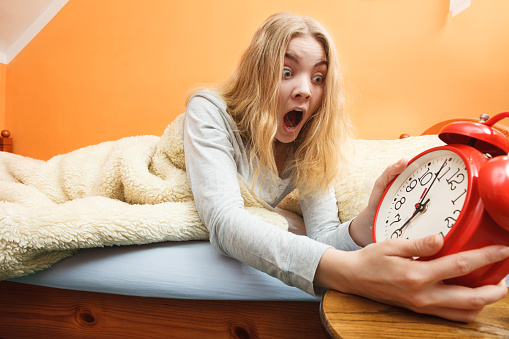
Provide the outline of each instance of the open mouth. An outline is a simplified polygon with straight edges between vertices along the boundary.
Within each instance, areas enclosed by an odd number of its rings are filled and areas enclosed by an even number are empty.
[[[285,114],[285,115],[283,120],[286,127],[290,130],[292,130],[296,128],[302,119],[303,113],[304,112],[300,109],[295,109]]]

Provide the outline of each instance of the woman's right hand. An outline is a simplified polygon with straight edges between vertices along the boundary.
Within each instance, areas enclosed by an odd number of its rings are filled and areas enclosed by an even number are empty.
[[[504,246],[491,246],[446,256],[428,261],[419,261],[412,258],[430,256],[438,252],[443,244],[443,238],[437,234],[426,238],[409,240],[403,239],[393,239],[369,245],[360,250],[352,252],[339,251],[331,248],[326,250],[320,261],[315,277],[315,285],[362,296],[381,302],[407,308],[416,312],[430,314],[457,321],[472,322],[483,307],[504,298],[508,291],[505,278],[497,285],[488,285],[475,288],[444,284],[443,280],[465,275],[481,267],[509,257],[509,248]]]

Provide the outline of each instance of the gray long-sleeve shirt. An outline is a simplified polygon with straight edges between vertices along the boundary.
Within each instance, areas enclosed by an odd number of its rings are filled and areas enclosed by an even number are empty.
[[[240,190],[237,173],[251,185],[253,176],[249,164],[249,153],[231,117],[227,112],[225,102],[211,93],[203,92],[193,96],[188,104],[185,116],[184,135],[184,144],[187,173],[199,215],[209,231],[211,244],[221,253],[235,258],[255,268],[274,276],[290,286],[295,286],[313,295],[321,294],[324,290],[314,288],[313,281],[317,266],[324,251],[331,246],[343,250],[356,250],[360,248],[351,238],[348,230],[350,222],[340,223],[333,188],[324,195],[301,196],[301,205],[307,236],[300,236],[280,229],[245,210]],[[290,180],[276,177],[276,189],[269,187],[270,177],[254,191],[259,193],[261,198],[274,207],[288,194],[293,190]]]

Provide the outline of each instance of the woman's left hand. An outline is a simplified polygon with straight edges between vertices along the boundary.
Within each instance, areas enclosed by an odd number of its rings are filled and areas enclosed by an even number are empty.
[[[388,166],[385,170],[375,182],[375,183],[369,198],[367,207],[362,210],[359,214],[352,222],[350,226],[350,234],[353,240],[360,246],[365,246],[373,242],[372,238],[371,229],[376,212],[378,204],[388,184],[408,166],[408,159],[403,158],[397,162]]]

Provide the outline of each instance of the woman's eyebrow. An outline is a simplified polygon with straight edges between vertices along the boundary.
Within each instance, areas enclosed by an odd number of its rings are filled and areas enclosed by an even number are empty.
[[[299,63],[299,58],[293,55],[294,54],[285,53],[285,58],[288,58],[298,63]]]
[[[326,65],[324,66],[328,67],[328,61],[324,60],[322,60],[318,62],[315,64],[315,67],[322,65]]]

